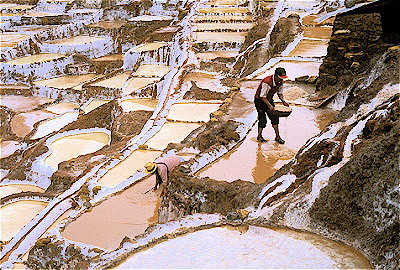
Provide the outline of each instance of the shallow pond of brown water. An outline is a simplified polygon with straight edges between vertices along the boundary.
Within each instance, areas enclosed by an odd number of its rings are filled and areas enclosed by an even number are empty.
[[[117,248],[122,240],[126,236],[132,238],[144,232],[149,225],[156,222],[158,218],[157,210],[160,204],[159,192],[162,190],[146,192],[154,186],[156,177],[152,176],[133,186],[120,194],[110,198],[94,208],[89,212],[84,214],[66,227],[62,234],[65,238],[76,241],[101,247],[110,250]]]
[[[317,134],[331,121],[336,113],[332,110],[317,110],[306,107],[290,106],[293,110],[292,114],[288,117],[284,118],[280,118],[280,135],[286,142],[282,145],[274,141],[275,135],[268,118],[267,126],[263,131],[263,135],[267,142],[265,143],[260,143],[256,141],[258,128],[257,123],[242,143],[232,151],[225,155],[215,162],[206,167],[197,174],[201,177],[208,177],[218,180],[231,182],[238,179],[258,183],[263,183],[281,167],[292,159],[300,148],[308,139]],[[236,165],[241,163],[241,167]]]

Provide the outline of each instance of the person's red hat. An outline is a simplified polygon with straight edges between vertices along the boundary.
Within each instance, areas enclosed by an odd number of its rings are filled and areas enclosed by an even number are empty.
[[[286,70],[284,68],[278,67],[277,69],[276,67],[275,74],[281,79],[286,79],[288,78],[286,74]]]

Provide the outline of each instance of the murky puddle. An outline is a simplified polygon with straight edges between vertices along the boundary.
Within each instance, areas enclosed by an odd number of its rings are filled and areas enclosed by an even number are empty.
[[[307,75],[310,76],[318,76],[319,68],[322,63],[322,62],[300,61],[292,61],[282,60],[284,61],[280,61],[265,72],[260,75],[257,76],[256,79],[262,79],[267,76],[272,74],[276,67],[282,67],[286,70],[288,78],[293,81],[298,77]]]
[[[63,114],[69,111],[79,108],[79,105],[73,103],[67,102],[60,102],[60,103],[53,105],[50,106],[44,109],[45,110],[51,112],[55,114]]]
[[[172,105],[167,118],[168,120],[188,122],[208,122],[210,119],[210,113],[216,111],[222,103],[177,103]],[[189,112],[196,112],[194,113],[187,113]]]
[[[45,163],[56,169],[58,168],[58,164],[76,157],[97,151],[106,145],[110,143],[110,137],[108,134],[101,132],[93,132],[89,133],[86,133],[66,136],[53,142],[51,145],[52,153],[45,159]]]
[[[163,153],[160,151],[135,150],[130,155],[108,171],[105,175],[98,180],[99,184],[104,186],[113,187],[127,179],[139,170],[143,169],[144,165],[148,162],[153,161]]]
[[[54,101],[53,99],[48,98],[36,97],[14,96],[13,95],[7,96],[2,95],[1,97],[0,95],[0,103],[1,105],[9,108],[13,111],[17,113],[29,111],[33,110],[39,106]]]
[[[6,62],[5,63],[5,64],[12,65],[27,65],[41,62],[45,62],[54,60],[62,58],[66,56],[67,55],[62,54],[44,53],[40,54],[37,54],[29,56],[27,56],[19,58]]]
[[[328,40],[316,40],[302,39],[296,46],[289,54],[289,56],[310,57],[321,57],[326,56],[327,52],[328,42]]]
[[[140,98],[138,99],[129,99],[121,101],[120,105],[125,112],[136,111],[140,110],[153,111],[156,107],[158,103],[158,100],[154,99],[144,98]]]
[[[44,120],[49,118],[53,118],[57,115],[56,114],[51,112],[47,112],[43,110],[38,110],[34,111],[23,113],[18,114],[11,119],[11,128],[14,133],[19,137],[22,138],[24,137],[33,130],[34,126],[34,124],[42,120]]]
[[[26,225],[38,214],[47,206],[46,202],[37,201],[29,200],[23,200],[11,203],[1,207],[1,241],[6,241],[10,240]]]
[[[105,104],[109,102],[111,100],[92,100],[91,102],[84,107],[83,106],[83,110],[86,114],[87,113]]]
[[[247,31],[251,29],[255,24],[253,23],[199,23],[195,24],[196,31],[206,31],[225,30],[243,30]]]
[[[79,113],[80,112],[68,112],[58,117],[43,122],[39,124],[36,131],[32,137],[30,138],[33,139],[38,139],[48,135],[55,131],[59,130],[68,124],[77,120]]]
[[[233,227],[227,226],[198,231],[176,238],[165,241],[141,252],[136,253],[116,268],[121,269],[152,268],[204,268],[238,268],[253,269],[257,268],[274,269],[288,268],[293,269],[309,269],[313,268],[324,269],[372,269],[371,265],[361,253],[350,247],[317,235],[303,232],[298,232],[285,229],[274,229],[252,226]]]
[[[33,185],[19,184],[7,184],[9,185],[4,185],[0,186],[0,190],[1,198],[3,198],[9,195],[22,192],[29,192],[27,191],[36,192],[44,192],[44,189],[41,188]]]
[[[18,150],[21,149],[21,143],[16,141],[2,141],[1,139],[0,144],[0,158],[4,158],[9,156],[11,155]]]
[[[257,123],[252,129],[245,139],[237,148],[225,155],[215,162],[209,165],[199,172],[197,176],[204,177],[208,177],[218,180],[231,182],[238,179],[258,183],[263,183],[271,176],[282,166],[290,161],[305,142],[310,138],[316,135],[332,120],[336,113],[332,109],[321,110],[312,109],[307,107],[291,106],[293,110],[291,116],[284,118],[280,118],[280,122],[279,127],[281,136],[286,142],[282,145],[274,141],[275,133],[268,119],[267,127],[263,131],[263,135],[267,142],[261,144],[256,141],[258,128]],[[241,163],[241,167],[236,165]]]
[[[164,150],[169,143],[179,143],[191,133],[195,129],[202,125],[201,124],[195,123],[188,123],[170,122],[166,122],[162,127],[154,136],[149,139],[146,143],[150,148],[158,150]]]
[[[134,75],[136,76],[149,77],[162,77],[169,72],[170,68],[168,65],[164,65],[146,64],[142,64],[135,73]]]
[[[75,221],[68,225],[62,233],[62,236],[68,239],[85,243],[101,247],[110,250],[117,248],[125,236],[132,238],[144,232],[151,223],[157,222],[158,218],[157,210],[160,204],[160,188],[157,192],[152,191],[148,192],[155,185],[155,177],[152,176],[133,186],[122,193],[107,200],[92,209],[91,212],[84,214]]]
[[[66,89],[75,87],[97,76],[96,74],[86,74],[84,75],[67,75],[55,78],[43,80],[41,80],[33,82],[35,85],[51,87],[59,89]]]
[[[195,38],[196,42],[244,42],[245,38],[246,38],[247,32],[229,32],[229,34],[228,34],[224,32],[195,32]]]
[[[104,40],[106,39],[101,37],[83,36],[74,36],[74,37],[56,40],[49,41],[45,42],[50,44],[65,45],[74,45],[85,44],[94,42],[102,40]]]

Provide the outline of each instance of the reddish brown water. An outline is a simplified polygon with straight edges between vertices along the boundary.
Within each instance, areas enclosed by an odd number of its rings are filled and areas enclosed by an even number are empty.
[[[118,195],[111,198],[92,209],[91,212],[84,214],[75,221],[67,226],[62,235],[68,239],[98,246],[107,249],[112,250],[118,247],[123,238],[127,236],[131,238],[144,232],[149,225],[156,222],[158,218],[157,210],[160,204],[159,193],[161,189],[155,192],[151,191],[146,194],[143,194],[155,185],[155,177],[149,177]]]
[[[231,182],[235,180],[240,179],[257,183],[262,183],[276,172],[280,167],[289,162],[304,143],[311,137],[317,134],[333,119],[335,112],[331,110],[316,110],[305,107],[298,107],[290,106],[293,110],[292,114],[286,118],[281,118],[279,127],[281,136],[287,142],[282,145],[274,141],[275,136],[272,128],[269,122],[263,132],[264,138],[268,140],[266,143],[258,143],[256,140],[258,125],[255,125],[242,144],[233,151],[224,156],[216,162],[209,165],[197,174],[202,177],[209,177],[217,180],[221,180]]]

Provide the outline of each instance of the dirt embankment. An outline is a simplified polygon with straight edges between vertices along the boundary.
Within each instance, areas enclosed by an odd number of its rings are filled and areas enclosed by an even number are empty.
[[[220,213],[226,215],[239,209],[245,208],[254,204],[255,200],[249,200],[249,197],[253,197],[257,193],[256,184],[247,181],[237,180],[231,183],[223,181],[218,181],[208,178],[199,178],[188,175],[182,172],[178,168],[171,173],[169,177],[170,181],[164,191],[163,200],[158,212],[159,222],[164,222],[188,215],[199,213]]]
[[[327,53],[319,70],[319,76],[316,86],[316,90],[320,91],[321,95],[328,95],[346,88],[356,78],[368,75],[377,59],[387,49],[389,45],[385,44],[381,41],[382,27],[379,12],[372,14],[350,15],[340,15],[336,17],[333,29],[333,33],[329,45]]]
[[[399,267],[400,249],[400,210],[398,206],[400,176],[398,160],[400,153],[399,141],[400,137],[400,124],[398,120],[400,116],[400,109],[398,99],[396,104],[390,111],[390,116],[384,119],[368,121],[362,135],[360,143],[355,146],[355,154],[350,161],[346,164],[329,179],[329,185],[323,189],[310,210],[310,215],[313,221],[340,235],[348,241],[353,242],[358,242],[360,246],[368,255],[375,267],[386,269],[395,269]]]
[[[269,42],[261,42],[257,44],[250,50],[243,55],[237,62],[234,67],[237,70],[242,70],[242,76],[247,76],[256,70],[261,67],[276,55],[284,50],[290,42],[292,42],[297,34],[301,31],[301,26],[298,15],[293,14],[285,18],[280,18],[276,23],[271,33]],[[250,32],[252,34],[247,42],[260,39],[265,38],[269,30],[269,21],[262,21],[260,24],[255,26]]]

